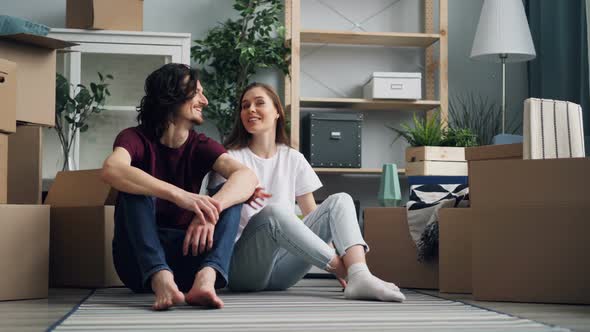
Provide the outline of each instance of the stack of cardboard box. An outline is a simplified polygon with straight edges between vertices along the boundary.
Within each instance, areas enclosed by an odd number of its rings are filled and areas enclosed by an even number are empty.
[[[143,31],[143,0],[67,0],[66,5],[66,28],[93,29],[119,30],[130,31]]]
[[[587,239],[590,229],[590,199],[586,192],[590,184],[590,158],[578,158],[538,160],[523,160],[520,156],[522,149],[520,145],[468,148],[466,155],[469,162],[471,209],[442,209],[440,216],[440,279],[441,291],[458,292],[472,292],[476,300],[590,304],[590,261],[586,258],[590,248],[590,243]]]
[[[522,160],[522,144],[467,148],[465,154],[468,161],[471,208],[441,209],[439,213],[439,263],[418,263],[417,249],[409,234],[405,208],[366,208],[364,212],[365,236],[371,248],[366,258],[373,272],[380,277],[396,282],[402,287],[417,288],[439,288],[440,292],[457,293],[472,293],[476,300],[555,303],[590,304],[590,260],[586,257],[590,251],[590,242],[587,238],[590,233],[590,196],[586,192],[590,185],[590,158],[578,158],[542,160]]]
[[[467,176],[467,163],[465,159],[465,148],[461,147],[448,147],[426,146],[420,147],[411,147],[406,149],[406,175],[411,176]]]
[[[415,243],[410,234],[407,218],[407,211],[405,207],[395,208],[383,207],[372,207],[364,209],[364,231],[365,237],[371,249],[367,255],[367,262],[374,274],[383,279],[395,282],[399,287],[427,289],[439,289],[439,265],[437,261],[418,262],[418,250]],[[448,183],[458,184],[464,181],[463,177],[467,175],[467,163],[465,159],[465,148],[451,147],[416,147],[406,149],[406,173],[410,183],[432,183],[432,181],[443,181],[439,184]]]
[[[112,241],[114,233],[114,204],[117,192],[100,179],[100,170],[58,172],[47,196],[45,203],[51,205],[50,284],[54,286],[81,287],[92,288],[118,286],[123,285],[115,271],[112,255]]]
[[[49,207],[41,205],[41,126],[53,126],[55,114],[55,86],[56,50],[72,45],[59,40],[29,34],[1,35],[0,38],[0,145],[0,271],[0,300],[9,300],[47,297],[48,287]]]
[[[364,209],[364,236],[371,250],[366,255],[367,262],[373,274],[385,280],[394,282],[401,288],[438,289],[438,264],[434,262],[419,262],[416,244],[411,237],[407,220],[407,212],[405,207],[371,207]]]
[[[449,208],[439,210],[439,262],[440,266],[439,285],[439,291],[447,293],[472,293],[472,274],[471,270],[472,262],[472,224],[474,217],[472,209],[455,209]],[[494,145],[471,148],[466,148],[465,156],[467,161],[471,177],[472,167],[475,161],[488,160],[522,159],[522,144],[509,144],[507,145]],[[470,200],[473,197],[470,186]]]

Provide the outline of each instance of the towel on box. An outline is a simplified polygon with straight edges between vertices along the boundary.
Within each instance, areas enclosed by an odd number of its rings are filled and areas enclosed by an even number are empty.
[[[523,155],[524,159],[544,159],[585,157],[584,137],[581,106],[570,102],[545,99],[530,98],[525,101],[523,128],[524,143],[523,148]]]
[[[407,216],[410,233],[418,248],[418,261],[429,261],[438,259],[438,212],[441,208],[454,207],[469,207],[468,185],[464,184],[426,184],[415,186],[411,189],[409,200],[407,204]]]

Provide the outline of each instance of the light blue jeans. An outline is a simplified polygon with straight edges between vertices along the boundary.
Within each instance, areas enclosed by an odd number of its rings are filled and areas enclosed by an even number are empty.
[[[339,193],[330,196],[315,210],[301,221],[291,209],[278,204],[269,204],[251,218],[235,246],[230,265],[229,286],[230,290],[239,291],[283,290],[295,285],[310,269],[312,265],[325,270],[329,263],[337,253],[342,257],[348,248],[357,245],[363,245],[367,251],[368,247],[361,234],[352,198],[348,194]],[[336,250],[328,245],[331,240],[334,244]]]

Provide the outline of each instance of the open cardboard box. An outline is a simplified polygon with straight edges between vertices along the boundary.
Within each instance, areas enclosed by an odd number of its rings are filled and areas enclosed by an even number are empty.
[[[590,158],[569,158],[565,159],[531,160],[505,159],[470,161],[470,190],[472,221],[472,285],[474,298],[478,300],[527,302],[580,303],[590,304],[590,264],[587,256],[590,251],[590,243],[587,239],[590,228],[590,197],[587,193],[590,183]]]
[[[16,129],[16,118],[17,102],[16,98],[17,86],[17,79],[18,75],[17,70],[17,63],[9,61],[0,58],[0,109],[2,110],[0,113],[0,133],[13,133]]]
[[[364,209],[364,236],[371,250],[367,253],[367,262],[373,274],[385,280],[392,282],[401,287],[409,288],[438,289],[438,263],[422,263],[417,260],[417,248],[410,234],[408,225],[406,208],[371,207]]]
[[[42,128],[39,126],[18,126],[15,134],[9,135],[8,142],[8,185],[7,198],[8,204],[41,204],[42,180]]]
[[[514,144],[486,145],[482,146],[470,147],[465,148],[465,159],[468,161],[484,160],[501,159],[523,159],[523,143],[516,143]]]
[[[470,201],[472,208],[487,207],[491,208],[529,206],[548,206],[558,204],[582,205],[590,203],[590,196],[587,191],[590,186],[590,158],[570,158],[568,159],[525,160],[496,160],[470,161],[470,173],[469,177]]]
[[[8,179],[8,135],[0,133],[0,204],[7,204]]]
[[[438,211],[439,223],[439,288],[440,292],[449,293],[472,293],[472,274],[471,270],[472,258],[472,225],[474,221],[473,211],[469,208],[443,208]]]
[[[40,36],[21,33],[22,34],[0,35],[0,53],[2,58],[16,63],[18,67],[17,73],[16,96],[16,121],[47,126],[54,126],[55,118],[55,92],[56,70],[56,50],[75,45],[75,44],[56,39]],[[11,98],[6,101],[0,98],[0,104],[7,102],[13,103]]]
[[[50,284],[55,286],[92,287],[103,287],[118,286],[123,285],[115,271],[112,255],[112,241],[114,233],[114,206],[116,191],[100,180],[99,170],[89,170],[87,171],[75,171],[59,172],[49,191],[45,204],[51,205],[51,215]]]
[[[66,28],[95,29],[119,30],[128,31],[143,31],[143,0],[67,0],[66,5]]]
[[[48,294],[49,239],[49,222],[50,210],[48,206],[38,205],[12,205],[0,204],[0,272],[0,300],[15,300],[39,298],[46,298]]]
[[[590,246],[588,239],[590,232],[590,208],[588,204],[578,205],[549,203],[543,206],[487,208],[473,209],[472,276],[473,295],[476,300],[555,303],[590,304],[590,261],[588,257]]]

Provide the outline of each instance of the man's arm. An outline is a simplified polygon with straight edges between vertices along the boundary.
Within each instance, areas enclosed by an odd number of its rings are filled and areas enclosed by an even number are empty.
[[[105,160],[101,173],[102,180],[116,189],[123,192],[140,195],[153,196],[170,201],[174,201],[174,197],[180,189],[172,184],[162,181],[156,178],[136,167],[131,166],[131,157],[127,150],[121,147],[116,147],[112,154]]]
[[[247,167],[229,156],[226,152],[219,157],[217,159],[213,166],[213,170],[222,176],[227,179],[223,187],[212,197],[221,204],[222,210],[226,208],[245,201],[251,197],[258,183],[257,175]]]
[[[171,184],[156,178],[138,168],[131,166],[131,157],[128,151],[121,147],[116,147],[112,154],[105,161],[101,173],[101,178],[117,190],[133,194],[157,197],[174,203],[182,208],[195,212],[197,218],[202,222],[208,221],[215,224],[217,222],[221,208],[218,203],[209,197],[188,192]]]

